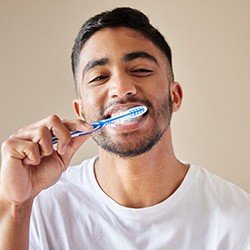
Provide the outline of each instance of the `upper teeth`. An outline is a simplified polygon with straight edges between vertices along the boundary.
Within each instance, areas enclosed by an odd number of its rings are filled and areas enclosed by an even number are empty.
[[[113,122],[116,124],[122,124],[131,123],[136,121],[140,119],[142,117],[140,116],[136,117],[126,116],[121,118],[120,118]],[[120,112],[118,113],[112,114],[112,116],[111,117],[113,118],[121,115],[125,112]]]
[[[113,113],[111,114],[111,118],[113,118],[121,115],[125,112],[116,112],[118,113]]]
[[[117,124],[125,124],[134,122],[140,119],[141,116],[137,117],[132,117],[134,118],[129,117],[125,117],[117,120],[116,123]]]

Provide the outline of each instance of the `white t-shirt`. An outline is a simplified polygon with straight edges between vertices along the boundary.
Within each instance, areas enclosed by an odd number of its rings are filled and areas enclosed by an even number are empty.
[[[75,167],[70,167],[62,176],[58,183],[39,194],[34,203],[30,231],[30,250],[36,250],[40,249],[47,250],[68,250],[89,249],[93,250],[100,249],[110,250],[114,249],[125,250],[139,249],[148,250],[164,249],[176,250],[205,250],[245,250],[250,249],[250,195],[232,184],[210,173],[205,169],[191,165],[185,178],[179,188],[166,200],[154,206],[138,209],[124,207],[118,204],[104,193],[95,179],[93,165],[96,158],[92,158]]]

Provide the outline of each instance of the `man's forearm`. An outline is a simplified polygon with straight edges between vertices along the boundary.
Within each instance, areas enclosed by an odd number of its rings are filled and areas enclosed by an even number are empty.
[[[23,250],[28,250],[29,242],[29,229],[31,209],[32,205],[32,201],[30,200],[21,205],[15,205],[11,204],[5,200],[0,196],[0,249],[5,250],[14,250],[18,249]]]

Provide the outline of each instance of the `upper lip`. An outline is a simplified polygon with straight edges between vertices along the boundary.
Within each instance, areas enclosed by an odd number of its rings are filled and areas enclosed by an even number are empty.
[[[131,108],[132,108],[142,105],[140,104],[136,104],[132,103],[134,104],[118,105],[114,106],[110,108],[105,112],[104,116],[105,120],[106,118],[110,118],[112,114],[119,113],[119,112],[123,112]]]

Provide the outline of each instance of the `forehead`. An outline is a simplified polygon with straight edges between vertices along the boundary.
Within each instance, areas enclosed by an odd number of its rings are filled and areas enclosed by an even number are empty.
[[[120,28],[105,28],[97,32],[90,37],[81,50],[79,64],[80,68],[84,67],[89,61],[95,59],[103,57],[113,59],[117,58],[121,58],[124,54],[133,52],[134,51],[144,51],[157,57],[165,61],[166,59],[162,51],[147,38],[140,33],[132,29],[122,27]]]

